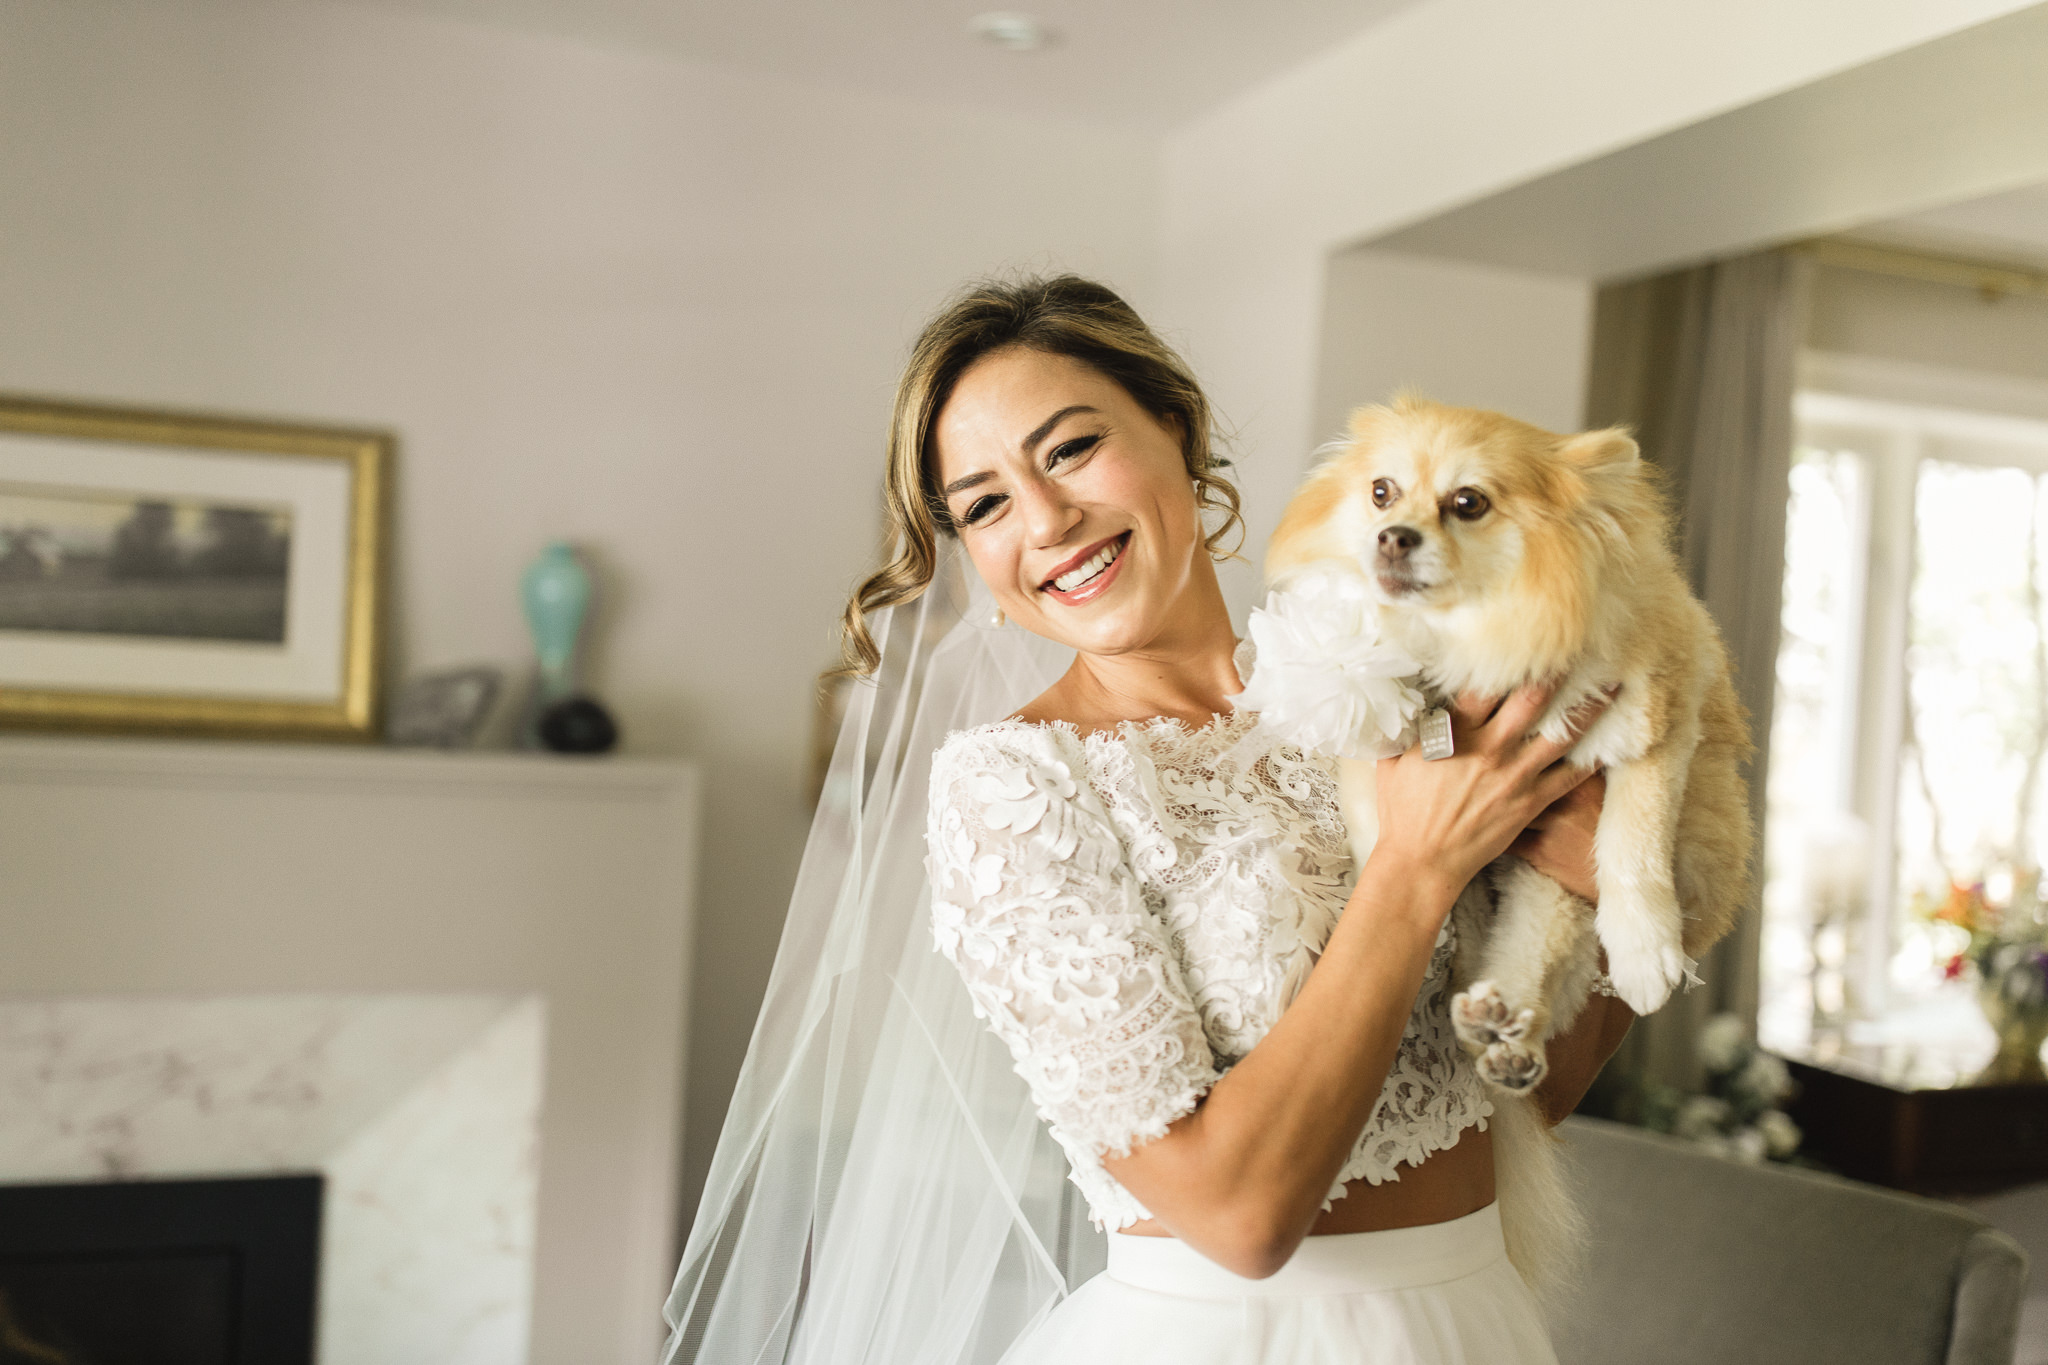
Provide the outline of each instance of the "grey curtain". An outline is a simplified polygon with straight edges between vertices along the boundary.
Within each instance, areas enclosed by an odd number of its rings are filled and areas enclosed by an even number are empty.
[[[1750,773],[1751,807],[1758,824],[1757,865],[1760,883],[1764,784],[1779,637],[1795,359],[1804,333],[1810,266],[1803,257],[1769,251],[1598,290],[1587,414],[1588,426],[1633,426],[1646,456],[1661,468],[1679,528],[1678,549],[1693,588],[1714,615],[1731,653],[1738,695],[1749,713],[1757,751]],[[1689,1089],[1700,1079],[1693,1053],[1697,1030],[1713,1013],[1733,1010],[1752,1022],[1757,1008],[1760,907],[1755,902],[1734,931],[1701,968],[1706,984],[1638,1024],[1616,1058],[1615,1072]]]

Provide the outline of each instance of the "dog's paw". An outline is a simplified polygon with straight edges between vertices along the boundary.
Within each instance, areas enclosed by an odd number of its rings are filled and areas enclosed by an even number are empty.
[[[1527,1008],[1517,1011],[1512,1009],[1492,980],[1477,982],[1454,998],[1451,1011],[1453,1026],[1458,1037],[1477,1053],[1501,1042],[1520,1042],[1530,1036],[1534,1023],[1534,1011]]]
[[[1624,946],[1608,945],[1608,973],[1620,998],[1638,1015],[1648,1015],[1661,1007],[1684,978],[1687,960],[1676,940],[1666,943],[1641,943]]]
[[[1517,1041],[1500,1041],[1486,1048],[1478,1057],[1477,1068],[1483,1080],[1503,1090],[1518,1094],[1525,1093],[1541,1082],[1547,1071],[1547,1062],[1543,1049]]]

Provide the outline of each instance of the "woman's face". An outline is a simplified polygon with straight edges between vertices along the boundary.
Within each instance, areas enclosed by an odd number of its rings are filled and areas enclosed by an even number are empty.
[[[1208,568],[1195,489],[1185,466],[1179,431],[1148,414],[1118,383],[1080,361],[1012,346],[984,357],[962,374],[933,428],[938,481],[963,545],[1006,616],[1027,629],[1091,654],[1117,654],[1161,644],[1177,623],[1175,607],[1187,604],[1199,570]]]

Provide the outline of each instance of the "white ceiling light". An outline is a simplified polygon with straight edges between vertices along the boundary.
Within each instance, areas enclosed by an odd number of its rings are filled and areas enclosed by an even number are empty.
[[[991,44],[1013,51],[1031,51],[1047,46],[1055,39],[1052,31],[1040,20],[1029,14],[1013,11],[993,11],[980,14],[969,21],[969,30]]]

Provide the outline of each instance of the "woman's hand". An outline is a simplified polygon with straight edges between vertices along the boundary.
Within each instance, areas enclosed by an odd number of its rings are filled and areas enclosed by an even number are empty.
[[[1594,769],[1574,767],[1562,762],[1578,737],[1609,702],[1599,697],[1571,713],[1571,733],[1563,742],[1552,742],[1532,733],[1555,689],[1529,686],[1501,701],[1466,694],[1450,704],[1455,752],[1451,759],[1424,760],[1418,748],[1378,764],[1376,804],[1380,826],[1375,850],[1411,860],[1451,884],[1454,893],[1593,775]],[[1563,860],[1571,847],[1568,831],[1561,828],[1552,845]]]
[[[1594,774],[1546,808],[1511,844],[1509,850],[1583,900],[1597,906],[1598,898],[1595,840],[1605,789],[1604,774],[1595,769]]]

